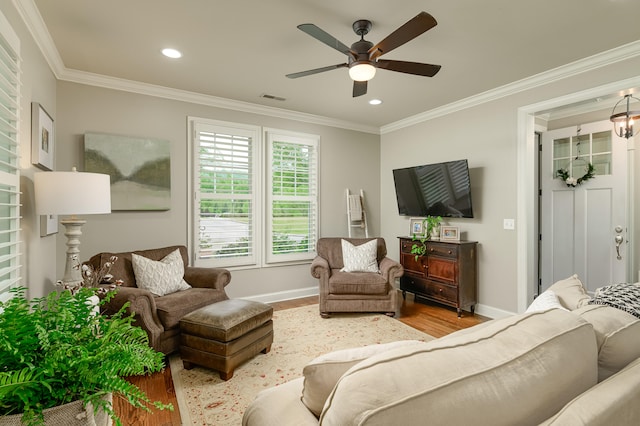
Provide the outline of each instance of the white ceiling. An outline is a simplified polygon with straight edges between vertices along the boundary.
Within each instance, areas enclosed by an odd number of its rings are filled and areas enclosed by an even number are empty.
[[[65,69],[86,72],[245,102],[338,119],[367,126],[379,127],[640,39],[640,0],[468,0],[430,1],[408,0],[181,0],[33,0],[41,15]],[[422,10],[436,17],[438,26],[390,53],[383,58],[441,64],[442,70],[433,79],[380,70],[369,84],[368,94],[358,98],[351,97],[352,83],[345,68],[293,80],[284,76],[289,73],[346,62],[344,56],[297,29],[298,24],[312,22],[348,46],[359,39],[350,27],[356,19],[370,19],[374,27],[365,38],[375,44]],[[184,56],[179,61],[166,58],[159,53],[164,46],[181,50]],[[374,107],[366,103],[373,98],[383,99],[384,104]],[[283,101],[260,98],[262,93],[287,99]]]

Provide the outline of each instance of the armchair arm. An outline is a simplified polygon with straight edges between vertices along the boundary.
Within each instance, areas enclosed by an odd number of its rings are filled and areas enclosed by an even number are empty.
[[[229,284],[231,277],[231,273],[227,269],[221,268],[210,268],[186,266],[184,276],[185,281],[193,287],[200,288],[211,288],[219,290],[224,290],[224,287]]]
[[[108,315],[112,315],[119,311],[125,303],[130,302],[129,306],[125,310],[127,314],[134,314],[134,324],[145,330],[148,334],[151,346],[157,349],[159,346],[159,339],[162,332],[164,332],[164,328],[157,315],[155,300],[153,296],[149,291],[135,287],[118,287],[110,300],[104,303],[103,308],[103,312]]]
[[[314,278],[320,279],[323,274],[330,274],[331,270],[327,260],[317,255],[312,262],[310,266],[310,270],[311,274]]]
[[[395,261],[388,257],[384,257],[381,261],[379,265],[380,273],[389,283],[393,284],[395,281],[395,279],[401,277],[404,273],[404,268],[399,262]]]

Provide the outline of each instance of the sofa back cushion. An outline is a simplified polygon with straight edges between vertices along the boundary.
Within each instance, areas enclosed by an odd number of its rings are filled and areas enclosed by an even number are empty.
[[[91,257],[88,262],[94,269],[98,269],[113,256],[117,256],[118,260],[114,264],[111,270],[114,280],[123,280],[123,286],[132,287],[137,287],[132,262],[132,253],[142,256],[155,261],[159,261],[172,252],[178,249],[183,260],[184,266],[188,265],[188,253],[186,246],[177,245],[167,247],[129,252],[112,253],[108,252],[99,253]]]
[[[530,313],[497,320],[478,328],[476,332],[456,333],[430,342],[391,350],[363,361],[353,367],[343,375],[327,400],[320,419],[323,426],[353,424],[363,425],[418,424],[441,425],[489,424],[496,426],[537,424],[549,418],[567,403],[597,383],[597,350],[595,334],[590,324],[569,312],[554,309],[547,311]]]
[[[635,359],[640,357],[640,319],[626,312],[609,306],[599,305],[587,305],[572,312],[593,325],[596,335],[598,347],[598,376],[600,382],[622,369]]]
[[[354,246],[358,246],[374,239],[377,239],[377,260],[378,264],[387,254],[385,240],[382,238],[351,238],[328,237],[318,239],[316,246],[317,255],[327,260],[330,268],[333,269],[342,269],[344,265],[343,261],[342,242],[343,239],[349,242]]]
[[[566,406],[550,419],[539,426],[585,426],[637,425],[640,418],[640,371],[640,358],[629,364],[626,368],[588,390],[570,402]]]

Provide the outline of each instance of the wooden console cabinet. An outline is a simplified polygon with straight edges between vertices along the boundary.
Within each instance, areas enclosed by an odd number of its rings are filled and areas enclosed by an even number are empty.
[[[426,253],[417,259],[411,252],[413,244],[422,244],[407,237],[400,237],[400,262],[405,270],[404,274],[400,279],[400,288],[405,298],[407,291],[413,293],[418,296],[456,308],[459,318],[462,310],[469,310],[473,315],[477,298],[477,242],[471,241],[426,241]]]

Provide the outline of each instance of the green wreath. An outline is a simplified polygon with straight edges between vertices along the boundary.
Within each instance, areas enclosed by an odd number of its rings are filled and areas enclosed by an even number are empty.
[[[590,179],[595,178],[595,169],[592,163],[588,163],[587,171],[582,177],[578,178],[571,177],[568,170],[563,168],[557,170],[558,177],[563,180],[568,187],[575,187]]]

